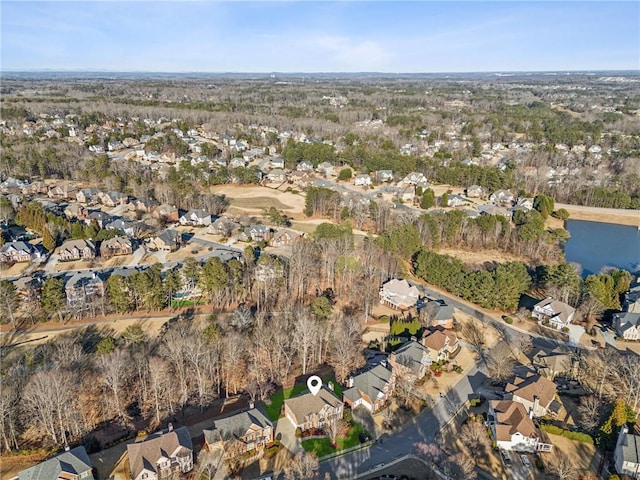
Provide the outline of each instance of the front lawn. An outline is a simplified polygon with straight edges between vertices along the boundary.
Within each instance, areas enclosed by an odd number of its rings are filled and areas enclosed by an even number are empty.
[[[267,415],[271,421],[276,421],[280,417],[280,413],[285,399],[288,399],[301,393],[307,389],[306,383],[304,384],[297,384],[290,388],[284,390],[280,389],[270,397],[270,403],[269,405],[265,403],[264,408]]]
[[[334,453],[338,451],[350,448],[360,444],[360,433],[367,433],[362,426],[356,423],[350,429],[346,437],[337,437],[335,449],[330,443],[330,439],[326,438],[302,440],[301,444],[305,451],[311,452],[320,457]]]

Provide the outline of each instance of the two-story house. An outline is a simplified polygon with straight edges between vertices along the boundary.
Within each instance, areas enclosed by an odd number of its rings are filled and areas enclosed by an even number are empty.
[[[39,250],[34,246],[26,242],[20,241],[5,243],[0,249],[0,263],[14,263],[29,262],[33,259],[39,258],[42,256]]]
[[[567,376],[572,377],[577,366],[577,358],[569,349],[558,346],[558,347],[551,349],[541,347],[537,347],[531,352],[530,356],[531,362],[536,372],[552,380],[557,376]]]
[[[270,241],[270,245],[274,247],[280,247],[290,245],[298,241],[302,238],[302,235],[296,232],[286,229],[281,229],[283,230],[278,230]]]
[[[359,174],[355,176],[354,181],[354,185],[357,186],[371,186],[372,182],[371,177],[367,174]]]
[[[614,460],[616,471],[622,475],[627,475],[633,478],[640,480],[640,436],[630,432],[625,424],[620,430],[614,453]]]
[[[133,243],[131,239],[126,237],[119,236],[111,239],[105,240],[101,242],[100,249],[100,256],[105,258],[109,258],[113,256],[128,255],[133,253]]]
[[[222,216],[219,217],[208,227],[207,232],[209,234],[222,236],[227,237],[240,228],[240,224],[226,217]]]
[[[406,343],[390,355],[389,360],[393,372],[399,377],[409,379],[409,381],[414,382],[424,377],[433,361],[430,354],[429,349],[417,342],[412,340]]]
[[[181,427],[174,430],[170,424],[168,431],[155,433],[146,437],[141,441],[127,445],[127,451],[129,459],[130,476],[132,480],[152,480],[180,478],[181,474],[189,473],[193,468],[193,447],[190,435],[186,427]]]
[[[505,386],[505,399],[521,403],[532,417],[541,417],[549,413],[557,412],[559,405],[554,404],[555,398],[557,392],[555,383],[548,379],[538,374],[532,372],[528,372],[522,376],[517,375]]]
[[[352,408],[362,405],[372,413],[378,411],[392,394],[395,387],[396,374],[391,371],[382,365],[378,365],[358,375],[349,378],[347,382],[347,388],[343,393],[343,401]]]
[[[110,192],[103,193],[99,195],[101,203],[109,207],[114,207],[118,205],[124,205],[128,203],[128,196],[120,192],[112,191],[108,191]]]
[[[453,306],[447,304],[445,300],[431,300],[422,306],[420,314],[424,316],[429,326],[438,327],[438,326],[449,329],[453,328],[455,320],[455,310]]]
[[[268,241],[272,238],[273,230],[265,225],[257,224],[245,228],[243,232],[240,234],[239,239],[242,241],[248,241],[252,240],[257,242],[262,241]]]
[[[210,451],[222,450],[226,459],[231,459],[249,452],[260,452],[274,441],[274,431],[273,424],[260,409],[250,408],[249,410],[238,412],[228,416],[214,419],[212,428],[203,430],[206,448]]]
[[[575,309],[566,303],[548,297],[538,303],[533,307],[532,315],[543,322],[548,321],[549,325],[557,329],[561,329],[568,326],[571,322],[575,313]]]
[[[98,272],[84,271],[79,271],[68,280],[65,285],[65,292],[68,306],[82,306],[92,301],[93,299],[104,296],[105,286],[105,280],[103,274]]]
[[[181,225],[204,226],[209,226],[212,222],[212,218],[210,214],[203,210],[199,209],[189,211],[179,218],[179,222]]]
[[[152,214],[154,218],[161,219],[161,218],[165,219],[168,223],[174,223],[179,221],[179,213],[178,209],[174,206],[167,204],[162,204],[155,209]]]
[[[618,335],[626,340],[640,340],[640,312],[621,312],[613,315],[613,325]]]
[[[420,294],[416,286],[410,285],[406,279],[392,279],[383,284],[379,293],[380,299],[380,303],[387,305],[395,309],[407,309],[413,307],[418,301]]]
[[[551,451],[553,446],[543,437],[543,433],[538,429],[522,404],[517,402],[506,400],[499,401],[491,400],[489,407],[488,418],[487,422],[491,430],[492,437],[496,443],[496,448],[507,450],[521,452]]]
[[[71,240],[64,242],[58,251],[58,257],[59,261],[71,261],[92,259],[96,257],[96,247],[92,240],[76,239],[78,240]]]
[[[169,229],[165,229],[157,234],[155,237],[151,238],[148,245],[151,250],[158,250],[175,251],[179,249],[182,244],[182,234],[174,230]]]
[[[329,389],[322,387],[316,396],[309,392],[284,400],[284,406],[285,416],[292,424],[294,428],[298,428],[302,431],[313,429],[323,429],[328,423],[339,421],[343,416],[343,402]]]
[[[52,458],[39,463],[32,467],[19,472],[17,478],[19,480],[94,480],[91,463],[88,455],[83,445],[72,449],[68,449]]]
[[[459,340],[454,332],[440,327],[436,327],[426,331],[421,341],[422,345],[428,348],[431,358],[433,362],[446,361],[457,355],[461,347]]]

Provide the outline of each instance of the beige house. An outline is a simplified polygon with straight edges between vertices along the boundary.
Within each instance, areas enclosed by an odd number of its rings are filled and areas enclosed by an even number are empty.
[[[343,402],[331,391],[323,387],[316,396],[308,392],[284,401],[285,416],[292,424],[294,428],[298,428],[302,431],[313,429],[323,429],[329,423],[342,419],[343,413]]]
[[[547,441],[543,441],[543,433],[538,429],[522,404],[517,402],[506,400],[498,401],[492,400],[489,406],[488,422],[492,436],[496,443],[496,448],[507,450],[521,452],[551,451],[553,446]]]
[[[130,476],[131,480],[158,480],[182,478],[183,474],[190,472],[193,468],[193,447],[190,435],[186,427],[181,427],[174,430],[170,424],[168,431],[155,433],[146,437],[141,441],[127,445],[127,451],[129,459]]]
[[[431,358],[433,362],[446,361],[456,355],[461,347],[459,340],[454,332],[441,327],[437,327],[429,331],[428,330],[421,340],[422,345],[428,348]]]
[[[101,243],[100,248],[100,256],[107,258],[114,256],[124,255],[128,255],[133,253],[133,245],[132,240],[126,237],[119,236],[111,239],[105,240]]]
[[[70,261],[92,259],[96,257],[96,248],[94,242],[90,240],[77,239],[79,240],[71,240],[66,242],[59,248],[58,257],[60,261]]]
[[[532,372],[528,372],[523,376],[515,376],[512,381],[507,384],[505,388],[505,399],[511,400],[521,403],[532,417],[541,417],[555,410],[552,406],[557,392],[555,384],[550,380],[538,374]]]
[[[393,370],[398,377],[409,379],[409,381],[414,382],[424,377],[433,361],[429,349],[422,345],[416,341],[409,341],[403,345],[397,350],[392,353],[389,358],[389,362]]]
[[[31,244],[21,241],[17,241],[4,244],[0,249],[0,263],[14,263],[29,262],[33,259],[42,257],[41,256],[40,252]]]
[[[395,309],[407,309],[413,307],[417,302],[420,296],[418,288],[409,284],[407,280],[403,279],[392,279],[382,285],[382,287],[379,293],[380,299],[380,303],[387,305]]]
[[[222,450],[226,459],[231,459],[249,452],[254,452],[258,453],[274,441],[274,430],[273,425],[263,412],[255,407],[251,409],[233,414],[226,417],[214,419],[212,428],[203,430],[206,448],[210,451]]]
[[[343,401],[352,408],[363,406],[372,413],[377,412],[391,396],[395,387],[396,374],[382,365],[378,365],[368,370],[347,380],[347,389],[343,390]]]

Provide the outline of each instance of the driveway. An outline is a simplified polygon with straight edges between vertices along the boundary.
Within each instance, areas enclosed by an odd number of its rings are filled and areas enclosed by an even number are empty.
[[[279,439],[284,446],[294,455],[303,451],[298,438],[295,435],[295,429],[292,423],[284,416],[277,421],[275,433],[276,439]]]

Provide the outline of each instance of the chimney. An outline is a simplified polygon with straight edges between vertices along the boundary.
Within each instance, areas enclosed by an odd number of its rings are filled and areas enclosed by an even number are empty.
[[[334,385],[332,381],[329,381],[327,385],[329,389],[329,390],[333,392],[334,390]]]
[[[255,407],[255,405],[253,401],[250,401],[249,404],[249,409],[254,409]]]
[[[66,452],[70,451],[70,446],[67,444],[65,444],[64,451]]]
[[[173,430],[173,425],[174,424],[170,423],[168,425],[168,432],[172,432]]]
[[[352,388],[354,384],[354,379],[351,375],[348,379],[347,384],[348,388]]]
[[[533,405],[531,409],[530,416],[531,419],[533,419],[535,415],[535,412],[538,410],[539,406],[539,397],[535,395],[534,394],[533,401]]]

